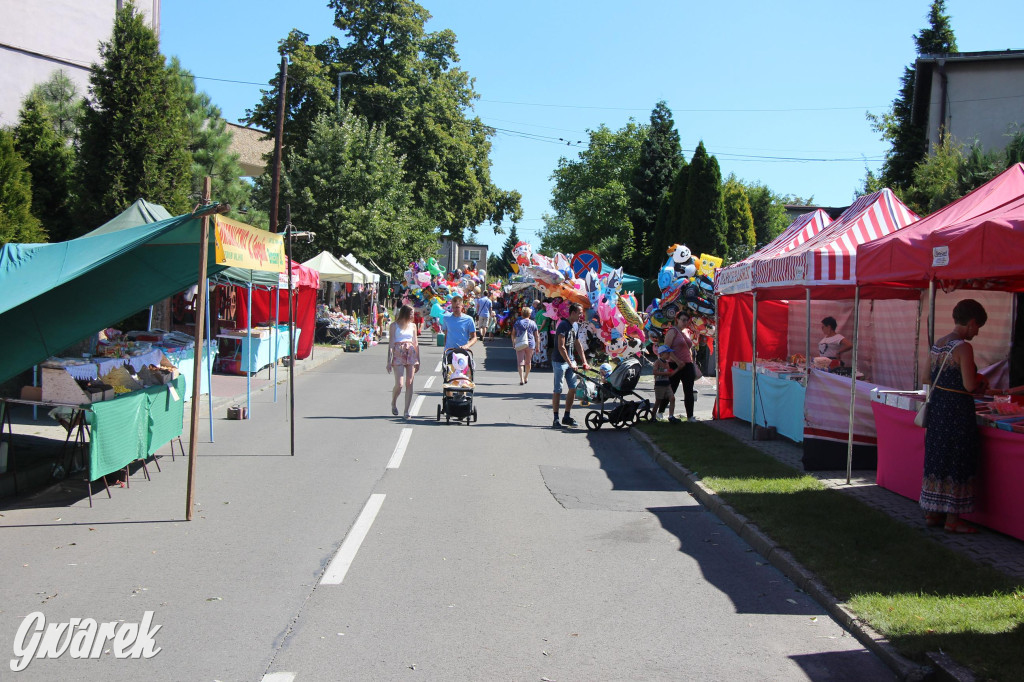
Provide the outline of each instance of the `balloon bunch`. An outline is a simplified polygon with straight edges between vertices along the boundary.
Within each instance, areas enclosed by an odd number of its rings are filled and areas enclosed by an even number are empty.
[[[667,251],[669,257],[657,275],[662,297],[654,299],[645,311],[648,315],[647,330],[654,337],[660,338],[664,330],[681,312],[686,311],[691,319],[691,327],[699,334],[711,337],[715,336],[714,317],[716,306],[713,279],[702,272],[702,262],[700,258],[695,258],[687,246],[674,243]]]
[[[486,272],[477,270],[475,266],[464,272],[457,270],[449,272],[437,262],[435,257],[412,262],[404,273],[404,290],[402,296],[402,301],[412,306],[417,313],[440,319],[448,308],[448,302],[457,295],[467,297],[479,296],[486,288]]]

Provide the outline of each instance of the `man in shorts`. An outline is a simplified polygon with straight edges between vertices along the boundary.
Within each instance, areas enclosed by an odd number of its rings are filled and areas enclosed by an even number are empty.
[[[578,357],[584,369],[589,369],[582,345],[578,338],[578,323],[582,310],[578,304],[574,303],[569,306],[567,319],[560,321],[556,330],[555,352],[552,361],[554,380],[552,401],[554,416],[553,427],[574,427],[579,424],[571,416],[571,409],[575,398],[576,378],[575,371],[577,367],[576,358]],[[569,389],[566,399],[564,416],[559,422],[559,410],[563,376]]]
[[[488,294],[484,291],[476,301],[477,327],[479,337],[483,339],[489,328],[490,317],[492,310],[492,302]]]

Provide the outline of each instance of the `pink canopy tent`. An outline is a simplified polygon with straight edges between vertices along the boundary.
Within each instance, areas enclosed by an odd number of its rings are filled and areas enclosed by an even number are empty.
[[[925,289],[935,282],[944,287],[996,289],[1007,291],[1024,291],[1024,272],[1019,255],[1024,249],[1024,164],[1017,163],[983,186],[908,228],[873,242],[860,245],[857,250],[858,269],[856,274],[857,286]]]

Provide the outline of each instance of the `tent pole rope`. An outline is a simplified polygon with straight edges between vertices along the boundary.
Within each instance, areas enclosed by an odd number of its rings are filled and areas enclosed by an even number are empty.
[[[857,365],[858,357],[859,318],[860,290],[859,286],[855,288],[854,309],[854,336],[852,354],[851,389],[851,394],[849,416],[848,448],[847,457],[847,484],[850,484],[852,475],[853,439],[853,427],[856,398]]]
[[[193,516],[197,437],[198,433],[199,397],[201,374],[201,362],[194,362],[190,419],[189,454],[186,499],[186,520],[191,521]],[[207,260],[209,244],[209,217],[205,214],[201,220],[201,231],[199,243],[198,283],[204,283],[207,278]],[[198,308],[196,312],[195,347],[199,348],[203,338],[203,326],[205,319],[206,299],[208,291],[200,286],[198,298]],[[207,175],[204,181],[203,200],[205,204],[210,202],[211,192],[211,178]]]

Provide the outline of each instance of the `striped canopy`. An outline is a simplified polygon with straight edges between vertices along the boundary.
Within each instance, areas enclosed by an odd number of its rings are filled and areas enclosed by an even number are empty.
[[[827,227],[833,221],[822,208],[814,211],[800,215],[777,237],[767,245],[747,258],[718,271],[715,277],[716,293],[723,295],[749,292],[753,285],[753,275],[755,264],[791,251],[800,246]]]
[[[754,264],[753,285],[761,298],[784,299],[803,296],[807,287],[816,288],[815,298],[851,298],[856,279],[856,251],[858,246],[897,231],[917,221],[919,217],[902,203],[887,187],[877,192],[860,197],[835,221],[799,245],[774,257],[761,260]]]

